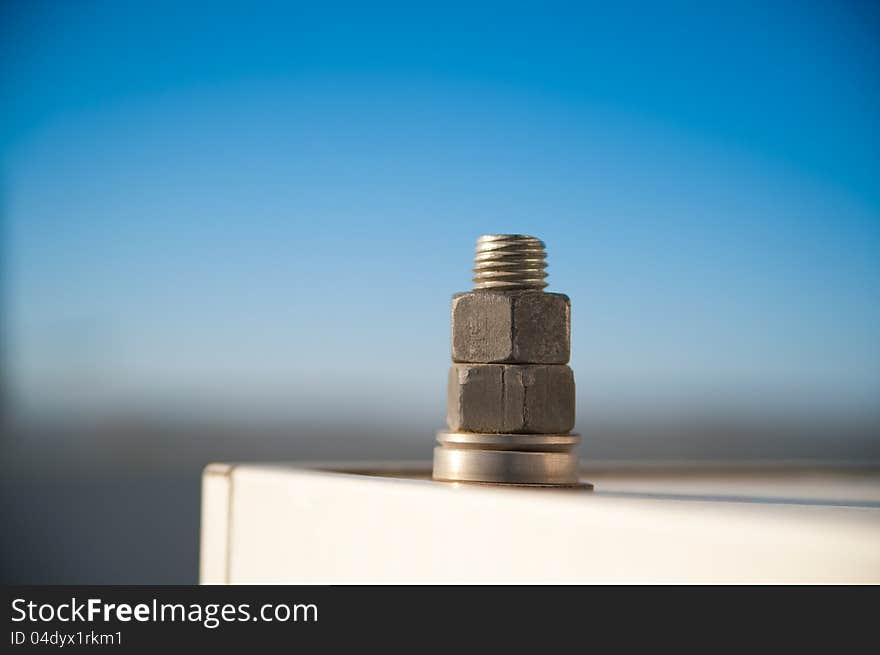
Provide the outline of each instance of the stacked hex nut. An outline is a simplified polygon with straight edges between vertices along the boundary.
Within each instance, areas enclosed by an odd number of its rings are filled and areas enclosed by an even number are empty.
[[[451,314],[452,324],[452,358],[454,362],[532,364],[568,364],[570,352],[570,301],[567,295],[528,290],[524,291],[475,291],[457,294],[453,297]]]
[[[568,364],[570,353],[570,300],[565,294],[544,293],[544,245],[536,239],[520,235],[495,235],[478,239],[475,290],[455,295],[452,301],[452,365],[449,372],[447,406],[448,430],[438,434],[439,447],[435,452],[435,478],[467,481],[559,485],[576,483],[576,457],[570,452],[578,437],[569,434],[575,423],[575,390],[573,373]],[[480,266],[481,248],[493,256],[491,264]]]
[[[570,302],[567,296],[536,291],[474,291],[454,296],[452,307],[452,365],[449,376],[447,411],[448,428],[453,431],[499,433],[537,433],[556,434],[569,432],[574,426],[575,401],[573,373],[567,365],[570,349]]]

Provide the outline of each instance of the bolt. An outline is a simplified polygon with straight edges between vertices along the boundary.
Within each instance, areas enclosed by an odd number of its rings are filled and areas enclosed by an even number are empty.
[[[574,381],[568,363],[570,344],[570,301],[564,294],[546,293],[546,253],[544,241],[528,235],[486,235],[478,237],[473,271],[474,290],[452,296],[452,365],[448,387],[448,429],[438,432],[433,475],[435,480],[534,486],[590,487],[579,482],[575,449],[580,437],[566,430],[574,423]]]
[[[523,235],[483,235],[478,238],[474,263],[474,289],[505,291],[522,290],[543,290],[546,286],[546,254],[544,242],[534,237]]]

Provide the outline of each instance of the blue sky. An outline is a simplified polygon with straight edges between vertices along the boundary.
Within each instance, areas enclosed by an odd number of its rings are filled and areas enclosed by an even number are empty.
[[[573,357],[582,413],[675,410],[705,406],[874,411],[880,392],[880,13],[874,3],[616,3],[614,8],[586,3],[387,5],[117,2],[6,2],[0,12],[0,147],[6,254],[7,354],[17,406],[28,409],[106,411],[140,406],[187,412],[313,414],[345,397],[345,410],[442,418],[448,349],[448,296],[470,287],[469,267],[475,238],[482,233],[523,231],[548,242],[551,289],[571,294],[574,307]]]

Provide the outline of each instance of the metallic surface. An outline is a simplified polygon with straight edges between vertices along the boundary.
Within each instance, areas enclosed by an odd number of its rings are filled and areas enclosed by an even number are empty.
[[[536,451],[547,452],[566,452],[571,450],[580,443],[580,435],[575,433],[555,434],[509,434],[462,432],[449,430],[437,432],[437,440],[439,444],[461,449],[472,448],[488,450]]]
[[[540,290],[546,287],[546,260],[545,244],[537,238],[525,235],[485,235],[478,238],[474,263],[474,289],[508,290]]]
[[[478,237],[473,291],[453,296],[451,314],[453,364],[449,374],[447,404],[448,431],[439,431],[433,459],[433,479],[441,481],[525,486],[593,488],[578,479],[578,458],[573,451],[580,438],[569,433],[575,421],[575,391],[573,373],[567,365],[570,354],[570,300],[566,295],[544,293],[546,258],[543,241],[524,235],[489,235]]]
[[[442,431],[437,436],[438,446],[434,449],[433,476],[435,480],[523,485],[560,486],[573,486],[579,484],[577,455],[571,451],[580,439],[575,435],[476,435],[472,433],[453,433]]]
[[[570,299],[564,294],[529,291],[495,292],[473,291],[454,295],[451,308],[451,333],[452,359],[456,362],[479,363],[552,364],[567,364],[570,356]]]
[[[447,423],[450,429],[458,431],[498,433],[538,433],[551,434],[569,432],[575,425],[575,387],[573,373],[567,365],[452,364],[448,378]]]

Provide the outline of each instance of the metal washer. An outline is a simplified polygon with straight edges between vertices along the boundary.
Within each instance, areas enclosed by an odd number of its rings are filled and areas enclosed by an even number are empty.
[[[541,435],[537,434],[492,434],[440,431],[437,435],[438,446],[434,448],[433,475],[435,480],[462,482],[554,487],[593,488],[590,484],[580,482],[578,472],[578,457],[572,450],[580,441],[579,435],[571,434]]]

